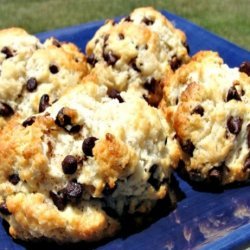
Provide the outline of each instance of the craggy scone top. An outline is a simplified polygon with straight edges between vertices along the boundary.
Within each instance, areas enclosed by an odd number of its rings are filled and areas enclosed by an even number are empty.
[[[120,91],[132,91],[139,96],[145,98],[152,106],[157,106],[162,97],[162,88],[164,84],[164,79],[169,72],[176,69],[183,63],[188,61],[189,57],[186,42],[186,38],[183,32],[175,28],[163,15],[152,8],[140,8],[133,11],[129,17],[122,19],[118,24],[111,20],[101,27],[87,45],[86,50],[88,63],[92,69],[92,73],[96,74],[102,84]]]
[[[124,92],[120,93],[107,91],[107,87],[96,84],[95,79],[88,77],[84,83],[68,90],[66,94],[42,113],[24,120],[22,125],[14,119],[4,128],[0,138],[0,158],[5,160],[0,162],[0,212],[9,223],[11,235],[16,238],[31,239],[44,237],[63,242],[90,241],[113,235],[119,228],[119,221],[115,214],[120,216],[124,213],[132,214],[137,212],[144,213],[149,212],[158,199],[162,199],[168,195],[168,187],[171,165],[176,165],[180,154],[178,145],[174,139],[174,133],[170,129],[161,110],[149,106],[144,99],[135,97],[132,93]]]
[[[0,79],[0,130],[5,125],[7,120],[16,113],[23,118],[39,112],[43,111],[44,107],[49,105],[54,101],[58,99],[68,86],[77,85],[80,81],[88,72],[85,56],[81,53],[75,45],[71,44],[60,44],[56,39],[49,39],[42,45],[37,38],[29,34],[21,28],[11,28],[0,31],[0,68],[1,72]]]
[[[231,68],[223,62],[217,53],[209,51],[203,51],[196,54],[188,64],[184,65],[173,74],[169,79],[164,91],[164,99],[161,104],[161,106],[176,132],[176,136],[179,141],[184,153],[183,159],[180,163],[180,167],[184,168],[189,175],[190,179],[199,182],[211,182],[219,184],[225,184],[237,181],[244,181],[249,178],[250,168],[250,107],[249,103],[250,91],[250,80],[247,63],[243,63],[240,68]]]

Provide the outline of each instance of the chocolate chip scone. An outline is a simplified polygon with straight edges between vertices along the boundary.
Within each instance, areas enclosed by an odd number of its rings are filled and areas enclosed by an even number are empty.
[[[226,65],[217,53],[209,51],[203,51],[194,56],[189,64],[182,66],[173,76],[169,78],[168,83],[165,89],[165,96],[161,106],[165,111],[167,117],[176,131],[176,137],[179,141],[184,153],[183,159],[180,163],[180,168],[185,169],[191,180],[198,182],[211,182],[224,185],[229,183],[248,180],[250,175],[250,112],[249,100],[250,94],[250,78],[247,74],[246,63],[242,64],[240,68],[231,68]]]
[[[18,116],[25,117],[35,113],[43,111],[45,107],[60,97],[67,87],[76,85],[88,72],[85,56],[72,44],[64,44],[60,45],[58,41],[51,39],[42,44],[39,41],[35,36],[30,35],[24,30],[17,28],[13,28],[0,31],[0,68],[1,72],[0,79],[0,130],[14,113],[18,113]]]
[[[100,28],[92,39],[87,45],[86,50],[88,63],[92,69],[92,73],[96,74],[102,83],[111,88],[115,88],[118,91],[132,91],[141,97],[144,97],[152,106],[157,106],[162,97],[162,88],[164,84],[164,79],[169,72],[172,71],[171,67],[175,69],[189,58],[186,47],[184,46],[186,39],[184,33],[174,28],[166,18],[158,12],[150,8],[136,10],[131,14],[131,18],[122,19],[118,24],[111,20],[106,22],[106,24]],[[147,23],[141,21],[141,15],[152,19]]]
[[[120,227],[119,218],[124,214],[147,213],[153,208],[157,201],[169,195],[170,167],[178,162],[180,152],[177,142],[172,139],[174,135],[168,126],[161,110],[149,106],[145,100],[136,97],[131,93],[123,92],[110,96],[106,86],[96,85],[89,76],[84,83],[74,87],[44,112],[25,120],[22,126],[18,120],[13,119],[5,127],[0,137],[0,158],[6,160],[0,161],[0,215],[10,223],[10,233],[13,237],[26,240],[44,237],[61,242],[94,241],[113,235]]]

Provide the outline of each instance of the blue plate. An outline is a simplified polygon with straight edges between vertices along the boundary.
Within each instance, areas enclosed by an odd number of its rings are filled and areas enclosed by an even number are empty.
[[[126,250],[139,249],[147,250],[156,249],[168,250],[179,249],[241,249],[250,245],[250,198],[249,200],[250,187],[248,186],[224,190],[224,192],[218,193],[200,192],[195,190],[187,183],[177,177],[181,187],[187,197],[178,203],[178,207],[167,216],[164,216],[140,232],[132,234],[124,238],[118,237],[94,247],[100,250],[115,250],[122,249]],[[219,52],[229,66],[238,66],[245,60],[250,60],[250,52],[246,51],[231,43],[173,14],[163,11],[163,14],[167,16],[177,27],[185,31],[187,35],[190,48],[192,54],[200,50],[214,50]],[[95,32],[103,23],[103,21],[99,21],[43,33],[36,35],[42,40],[52,36],[64,41],[71,41],[78,45],[83,51],[88,40],[93,36]],[[13,250],[38,249],[40,244],[31,245],[23,242],[17,242],[12,239],[4,228],[4,224],[0,223],[0,250]],[[62,249],[51,244],[47,244],[43,249]],[[77,249],[86,249],[84,248],[78,246]],[[72,247],[62,247],[64,248],[72,249]]]

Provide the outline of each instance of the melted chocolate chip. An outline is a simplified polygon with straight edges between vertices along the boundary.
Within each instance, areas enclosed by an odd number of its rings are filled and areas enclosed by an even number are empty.
[[[2,102],[0,102],[0,116],[4,117],[8,117],[14,114],[14,110],[7,104]]]
[[[18,174],[13,174],[8,177],[9,182],[13,184],[13,185],[17,185],[19,183],[20,179]]]
[[[94,67],[95,65],[98,61],[95,57],[95,56],[96,55],[92,54],[88,56],[87,57],[87,63],[88,63],[92,66]]]
[[[4,202],[0,204],[0,213],[2,213],[3,215],[7,215],[6,216],[11,214],[8,209],[7,206],[8,205]]]
[[[227,127],[230,133],[237,135],[240,133],[243,121],[240,117],[236,117],[230,116],[227,121]]]
[[[73,133],[77,133],[81,130],[82,126],[80,125],[73,125],[69,130],[68,132]]]
[[[132,22],[132,20],[130,16],[128,16],[123,20],[127,22]]]
[[[77,168],[77,161],[76,157],[72,156],[73,155],[70,155],[66,156],[62,162],[62,167],[64,174],[74,174],[76,172]]]
[[[160,190],[159,189],[161,185],[161,184],[160,180],[156,179],[155,176],[154,176],[157,170],[158,166],[159,165],[156,164],[152,165],[149,171],[150,175],[150,176],[147,182],[156,190]]]
[[[110,51],[108,52],[103,53],[103,57],[105,61],[106,61],[108,65],[114,66],[119,59],[119,57],[112,53],[114,52]]]
[[[5,54],[6,58],[7,59],[13,57],[13,54],[11,50],[7,47],[3,47],[1,51],[1,53]]]
[[[191,141],[191,140],[188,139],[187,141],[183,143],[181,140],[180,143],[182,150],[186,153],[191,156],[193,156],[193,152],[195,148],[195,147]]]
[[[49,96],[46,94],[45,94],[41,97],[39,105],[39,113],[44,112],[46,109],[47,108],[50,106],[49,101]]]
[[[181,65],[182,63],[180,59],[178,59],[175,55],[170,62],[171,69],[174,71],[178,69]]]
[[[131,67],[137,72],[140,73],[141,71],[140,67],[139,69],[136,63],[136,58],[133,58],[130,62]]]
[[[149,19],[150,18],[144,17],[142,20],[142,22],[146,24],[147,25],[153,25],[154,23],[154,21]]]
[[[59,71],[58,67],[55,65],[51,65],[50,64],[49,69],[52,74],[57,74]]]
[[[229,90],[226,98],[226,101],[229,102],[229,101],[235,99],[233,100],[241,101],[241,98],[235,87],[236,86],[231,86]]]
[[[64,190],[65,196],[66,194],[67,200],[68,200],[72,202],[76,202],[81,198],[83,191],[83,185],[77,182],[72,181],[70,182],[69,182]]]
[[[120,40],[123,40],[124,39],[124,35],[122,33],[118,33],[120,34],[118,35]]]
[[[157,85],[157,81],[153,78],[149,79],[147,79],[147,81],[143,84],[145,85],[143,85],[145,89],[147,89],[150,93],[154,93]]]
[[[60,192],[60,191],[57,193],[56,193],[52,191],[50,191],[50,197],[52,198],[54,205],[59,209],[57,210],[63,211],[65,208],[67,204],[67,200],[65,196],[64,192]]]
[[[57,39],[53,38],[52,43],[53,45],[59,48],[61,47],[61,44]]]
[[[92,151],[95,145],[95,141],[98,139],[94,137],[89,137],[87,138],[83,141],[82,148],[83,151],[86,156],[93,156],[93,152]]]
[[[250,124],[248,124],[247,129],[247,140],[248,148],[250,148]]]
[[[120,94],[120,92],[114,89],[109,89],[107,93],[110,98],[113,99],[118,99],[119,103],[123,103],[124,101]]]
[[[36,117],[32,116],[28,118],[24,121],[23,120],[22,126],[25,127],[30,126],[35,122],[35,118]]]
[[[66,126],[71,124],[71,117],[65,114],[64,113],[64,109],[66,108],[62,108],[58,113],[56,117],[55,123],[60,127],[64,127],[63,128]]]
[[[36,79],[37,78],[31,77],[32,78],[28,79],[26,86],[26,88],[29,92],[33,92],[37,87],[38,83]]]
[[[201,116],[205,115],[204,114],[204,109],[201,105],[197,105],[193,110],[191,114],[199,114]]]
[[[217,185],[221,184],[222,180],[223,171],[222,167],[214,167],[214,168],[210,170],[208,174],[209,175],[208,179],[209,177],[209,182],[210,182]]]
[[[244,62],[240,65],[239,70],[240,72],[244,72],[245,73],[249,76],[250,76],[250,62],[249,61],[245,61],[247,62]]]

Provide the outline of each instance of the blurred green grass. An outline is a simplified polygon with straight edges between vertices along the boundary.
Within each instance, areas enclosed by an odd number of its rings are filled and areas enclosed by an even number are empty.
[[[0,0],[0,28],[17,26],[22,27],[33,33],[54,29],[100,19],[110,18],[122,15],[126,15],[134,8],[141,6],[152,6],[158,9],[164,9],[183,17],[235,43],[244,48],[250,50],[250,20],[249,16],[250,10],[250,0],[142,0],[53,0]]]

